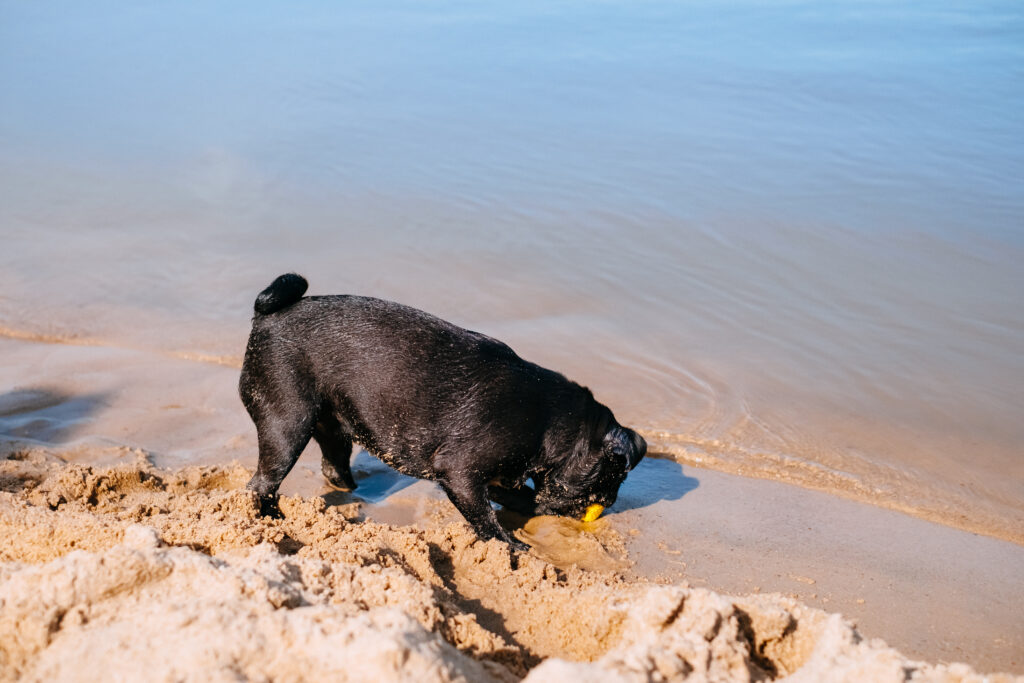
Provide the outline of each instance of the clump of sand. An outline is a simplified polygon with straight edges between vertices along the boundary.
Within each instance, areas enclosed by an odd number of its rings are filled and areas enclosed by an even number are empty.
[[[557,567],[532,554],[513,560],[503,543],[478,541],[466,524],[452,524],[428,531],[361,521],[355,506],[331,507],[321,498],[282,498],[280,519],[260,517],[253,497],[242,489],[250,473],[240,467],[193,467],[171,472],[154,468],[140,455],[108,468],[65,463],[51,453],[23,449],[0,461],[0,680],[82,679],[179,680],[319,680],[532,681],[766,680],[789,676],[794,680],[983,680],[965,665],[931,665],[910,661],[878,641],[864,641],[844,619],[771,594],[734,599],[696,588],[628,582],[614,572]],[[543,532],[544,524],[524,530],[527,537]]]

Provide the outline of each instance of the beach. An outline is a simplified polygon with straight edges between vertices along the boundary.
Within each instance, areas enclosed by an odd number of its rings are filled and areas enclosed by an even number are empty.
[[[749,680],[962,680],[991,673],[1024,675],[1024,420],[1024,191],[1024,122],[1020,110],[1024,12],[1017,2],[754,2],[525,2],[484,8],[451,2],[176,4],[97,5],[50,1],[0,4],[0,626],[0,680],[79,677],[295,680],[322,678]],[[437,485],[399,475],[356,446],[352,463],[359,489],[345,494],[325,487],[314,443],[283,483],[283,520],[258,517],[243,487],[257,462],[256,432],[236,393],[256,293],[287,271],[305,276],[311,295],[354,294],[400,302],[505,342],[520,356],[582,384],[650,445],[613,506],[595,523],[498,513],[502,524],[533,548],[517,564],[500,545],[476,542]]]

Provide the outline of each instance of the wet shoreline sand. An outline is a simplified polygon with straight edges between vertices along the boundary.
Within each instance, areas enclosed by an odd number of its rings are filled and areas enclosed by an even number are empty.
[[[623,574],[630,580],[687,584],[731,594],[779,593],[805,604],[854,619],[866,638],[879,637],[911,657],[943,662],[964,661],[980,671],[1023,671],[1019,655],[1024,648],[1024,622],[1011,606],[1024,589],[1019,572],[1024,556],[1021,546],[945,527],[894,512],[779,483],[734,476],[650,458],[628,479],[619,502],[601,519],[620,536],[632,567]],[[9,392],[0,397],[0,425],[7,448],[41,448],[82,466],[124,462],[124,446],[142,448],[159,467],[224,464],[234,460],[251,469],[255,462],[255,436],[235,394],[236,371],[228,367],[106,347],[58,345],[1,340],[5,360],[0,379]],[[434,484],[399,477],[363,452],[356,456],[353,469],[362,485],[352,496],[329,492],[319,476],[315,445],[305,453],[281,491],[288,495],[319,496],[336,506],[359,502],[362,519],[413,526],[431,533],[459,519]]]
[[[759,448],[749,434],[735,433],[736,441],[708,437],[698,417],[692,431],[671,431],[650,427],[647,423],[624,420],[648,440],[650,455],[698,468],[785,483],[908,514],[925,520],[1024,546],[1024,511],[1014,491],[1019,458],[1011,457],[1000,474],[1004,491],[997,496],[978,481],[976,472],[964,469],[945,453],[936,452],[935,467],[942,471],[941,477],[908,463],[863,460],[831,450],[821,443],[809,453],[801,453],[802,446],[780,441]],[[106,339],[62,334],[47,334],[0,326],[0,344],[5,340],[58,346],[101,347],[109,350],[97,355],[122,354],[142,362],[145,357],[163,363],[179,360],[239,369],[241,357],[221,352],[154,349],[144,346],[124,346]],[[883,444],[890,439],[897,445],[906,436],[888,432],[892,426],[877,422],[859,423],[851,417],[822,419],[819,415],[807,418],[821,427],[831,423],[837,434],[858,430]],[[771,432],[749,414],[737,419],[741,426],[731,430]],[[198,454],[193,449],[181,448],[182,457],[191,462]],[[951,450],[962,458],[971,458],[970,450]],[[582,368],[568,374],[574,378],[590,373]],[[173,444],[169,450],[177,451],[181,444]],[[155,448],[164,457],[168,449]],[[615,402],[600,394],[609,405]],[[991,481],[994,470],[985,475]]]

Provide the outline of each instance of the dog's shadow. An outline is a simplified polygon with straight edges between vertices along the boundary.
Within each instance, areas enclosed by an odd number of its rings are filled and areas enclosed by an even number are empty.
[[[61,390],[44,387],[31,387],[12,390],[0,395],[0,442],[27,442],[48,445],[61,445],[73,439],[107,403],[109,395],[105,393],[73,395]]]
[[[396,493],[422,480],[402,474],[371,455],[364,449],[358,448],[351,460],[351,469],[358,488],[352,492],[335,491],[324,495],[324,499],[331,505],[361,501],[375,504],[383,502]]]
[[[663,500],[677,500],[699,487],[699,479],[684,474],[682,465],[670,459],[648,456],[629,474],[619,490],[618,499],[610,511],[621,512],[646,507]]]

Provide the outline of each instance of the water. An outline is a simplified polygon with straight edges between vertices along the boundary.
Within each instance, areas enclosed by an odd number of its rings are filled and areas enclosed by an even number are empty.
[[[399,300],[503,339],[523,355],[589,385],[622,421],[644,429],[657,451],[703,466],[790,481],[1020,542],[1024,539],[1024,305],[1024,9],[1016,2],[844,2],[602,3],[511,3],[489,7],[458,3],[0,3],[0,325],[9,335],[80,340],[238,362],[255,293],[282,271],[301,271],[315,293],[352,292]]]

